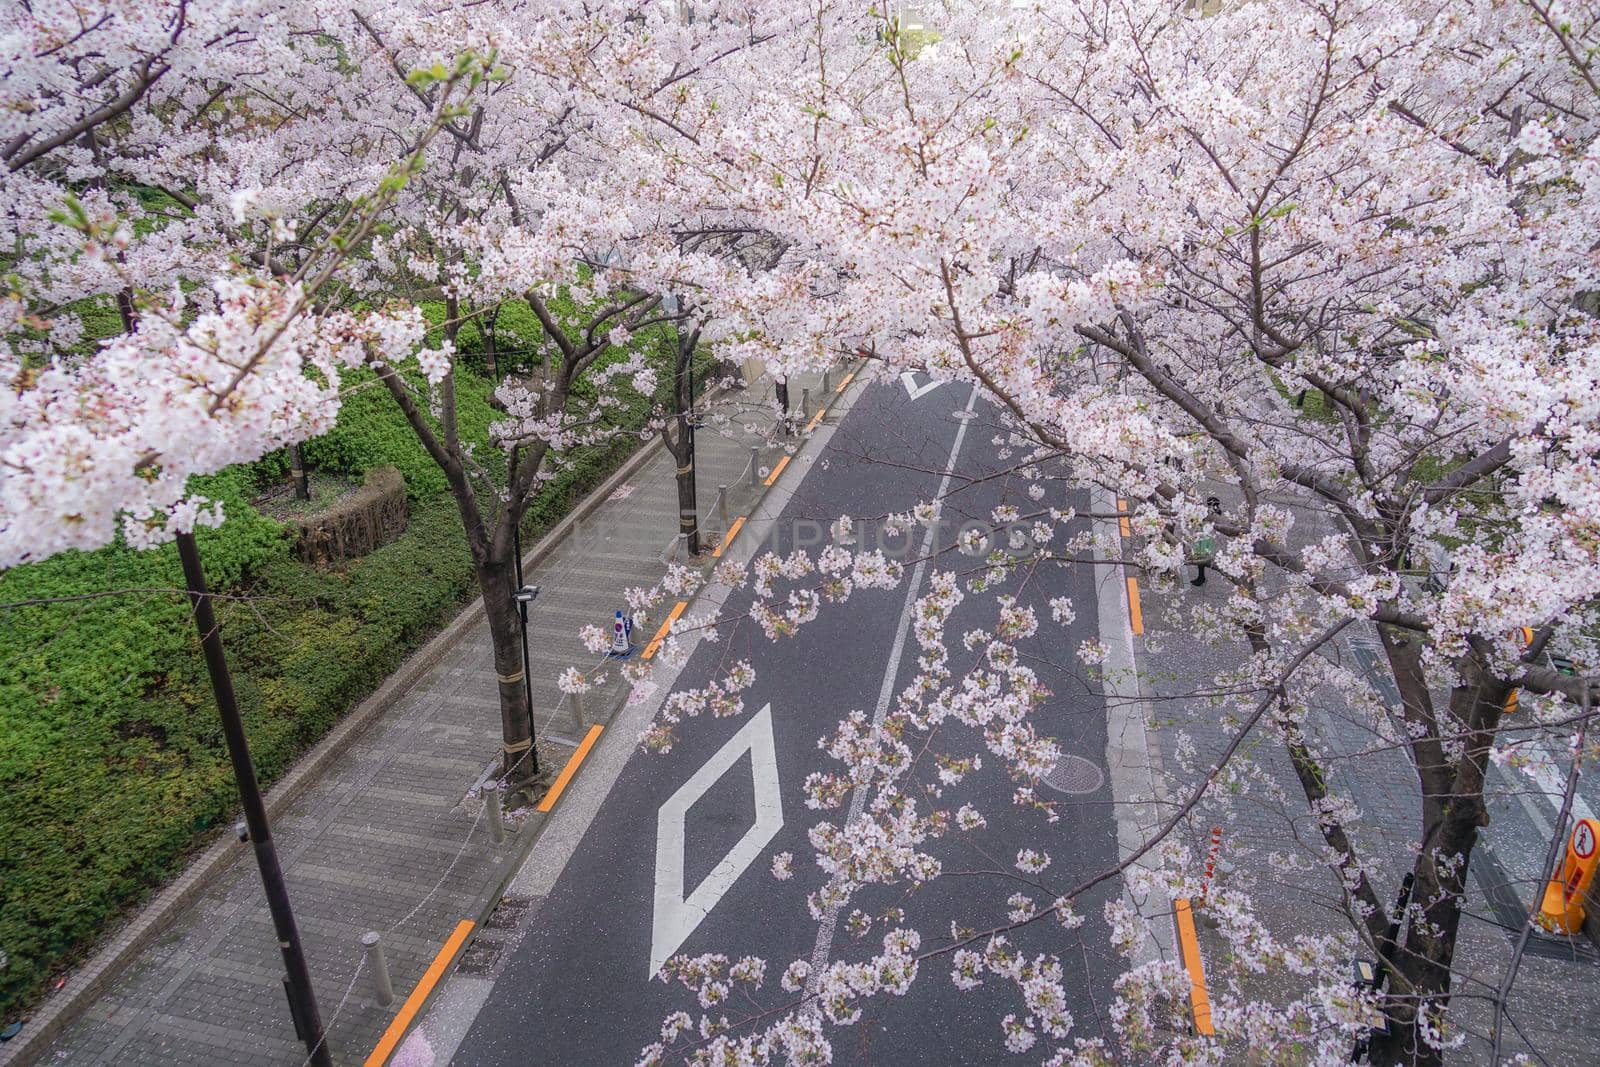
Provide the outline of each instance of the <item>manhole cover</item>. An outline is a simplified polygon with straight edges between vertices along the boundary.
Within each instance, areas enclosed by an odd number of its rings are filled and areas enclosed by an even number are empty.
[[[1041,781],[1046,785],[1064,794],[1088,794],[1097,791],[1104,782],[1104,774],[1100,767],[1089,760],[1071,755],[1063,755],[1055,766]]]

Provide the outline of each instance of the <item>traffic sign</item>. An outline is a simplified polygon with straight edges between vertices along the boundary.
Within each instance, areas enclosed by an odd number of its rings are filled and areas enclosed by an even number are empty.
[[[1596,847],[1596,836],[1591,822],[1587,820],[1581,820],[1573,830],[1571,845],[1573,853],[1580,859],[1587,859],[1594,855]]]
[[[1585,898],[1594,879],[1600,859],[1597,855],[1597,835],[1600,831],[1600,822],[1585,818],[1577,821],[1570,837],[1560,874],[1547,882],[1537,920],[1545,928],[1557,933],[1572,934],[1582,927],[1586,917]]]

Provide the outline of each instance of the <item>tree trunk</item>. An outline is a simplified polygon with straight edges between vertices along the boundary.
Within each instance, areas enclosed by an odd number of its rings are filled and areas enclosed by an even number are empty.
[[[1482,795],[1489,751],[1498,728],[1508,687],[1473,656],[1460,661],[1460,683],[1452,690],[1448,720],[1450,728],[1464,736],[1464,753],[1441,775],[1423,766],[1423,847],[1414,865],[1415,884],[1412,898],[1422,912],[1412,922],[1401,949],[1389,963],[1392,969],[1386,1004],[1388,1034],[1374,1035],[1370,1048],[1371,1063],[1409,1067],[1442,1067],[1444,1055],[1422,1038],[1423,1025],[1443,1028],[1451,987],[1453,961],[1472,854],[1480,829],[1490,821]]]
[[[532,729],[522,657],[522,639],[518,609],[514,596],[514,561],[495,552],[475,569],[483,600],[492,643],[502,723],[502,774],[511,792],[527,787],[536,776],[536,765],[531,751]]]
[[[684,538],[687,552],[691,557],[700,555],[700,544],[695,469],[695,432],[693,414],[693,355],[700,331],[698,326],[685,336],[681,322],[676,330],[673,393],[677,427],[677,443],[667,442],[676,460],[676,474],[680,519],[680,533]]]
[[[487,377],[497,381],[499,376],[496,326],[500,307],[496,306],[482,317],[480,324],[480,332],[484,340]]]
[[[300,445],[295,443],[288,446],[291,479],[294,489],[295,498],[306,502],[311,499],[308,476]]]
[[[679,415],[680,434],[689,434],[685,442],[685,456],[679,459],[676,476],[680,517],[680,532],[684,537],[687,551],[692,557],[701,554],[695,481],[694,475],[693,430],[686,425],[686,417]]]

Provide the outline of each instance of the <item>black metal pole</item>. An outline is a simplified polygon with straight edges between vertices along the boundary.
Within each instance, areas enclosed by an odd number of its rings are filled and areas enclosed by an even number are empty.
[[[528,633],[528,601],[523,595],[524,586],[522,564],[523,557],[520,539],[520,521],[513,525],[516,580],[517,584],[516,597],[518,605],[521,631],[524,691],[530,734],[530,748],[531,774],[537,775],[540,770],[536,742],[536,727],[531,685],[530,657]]]
[[[190,532],[177,535],[178,550],[229,753],[261,879],[287,973],[286,984],[297,1031],[309,1051],[309,1062],[317,1067],[333,1067],[308,969],[275,847],[239,711],[223,645],[194,536]]]

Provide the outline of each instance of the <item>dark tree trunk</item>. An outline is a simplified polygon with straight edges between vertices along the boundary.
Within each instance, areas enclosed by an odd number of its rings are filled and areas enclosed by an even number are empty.
[[[116,294],[116,304],[121,322],[125,332],[132,332],[137,326],[138,318],[132,290],[125,287]],[[119,262],[125,260],[125,256],[119,253]]]
[[[681,324],[676,332],[675,347],[673,393],[677,438],[675,442],[669,438],[667,443],[676,461],[676,475],[680,520],[680,533],[685,541],[686,550],[691,557],[701,553],[695,471],[695,432],[693,410],[693,356],[700,331],[698,325],[686,334]]]
[[[290,474],[296,499],[308,502],[311,498],[308,475],[301,448],[297,442],[288,446],[288,452],[290,463]]]
[[[536,774],[531,753],[532,729],[525,686],[519,611],[513,595],[515,584],[514,562],[508,553],[493,553],[475,568],[491,636],[502,723],[502,776],[507,780],[509,792],[528,787]]]
[[[678,459],[677,478],[678,501],[680,514],[680,533],[685,539],[686,550],[692,557],[700,554],[698,515],[694,474],[693,429],[687,425],[686,417],[679,415],[679,433],[688,435],[684,442],[684,456]]]
[[[480,332],[484,341],[487,376],[496,381],[499,377],[496,329],[499,307],[497,306],[482,317],[480,324]]]
[[[1413,900],[1419,910],[1394,958],[1386,961],[1391,973],[1386,1004],[1388,1034],[1374,1035],[1370,1047],[1371,1063],[1409,1067],[1442,1067],[1444,1055],[1421,1037],[1424,1024],[1443,1028],[1451,990],[1453,963],[1473,849],[1480,829],[1490,821],[1482,795],[1488,758],[1509,688],[1477,658],[1471,655],[1459,663],[1460,682],[1451,693],[1447,731],[1464,739],[1461,757],[1446,764],[1441,747],[1427,738],[1412,747],[1423,794],[1422,849],[1415,863]],[[1423,713],[1431,721],[1431,705],[1421,687],[1420,663],[1415,646],[1386,637],[1385,643],[1410,718]]]

